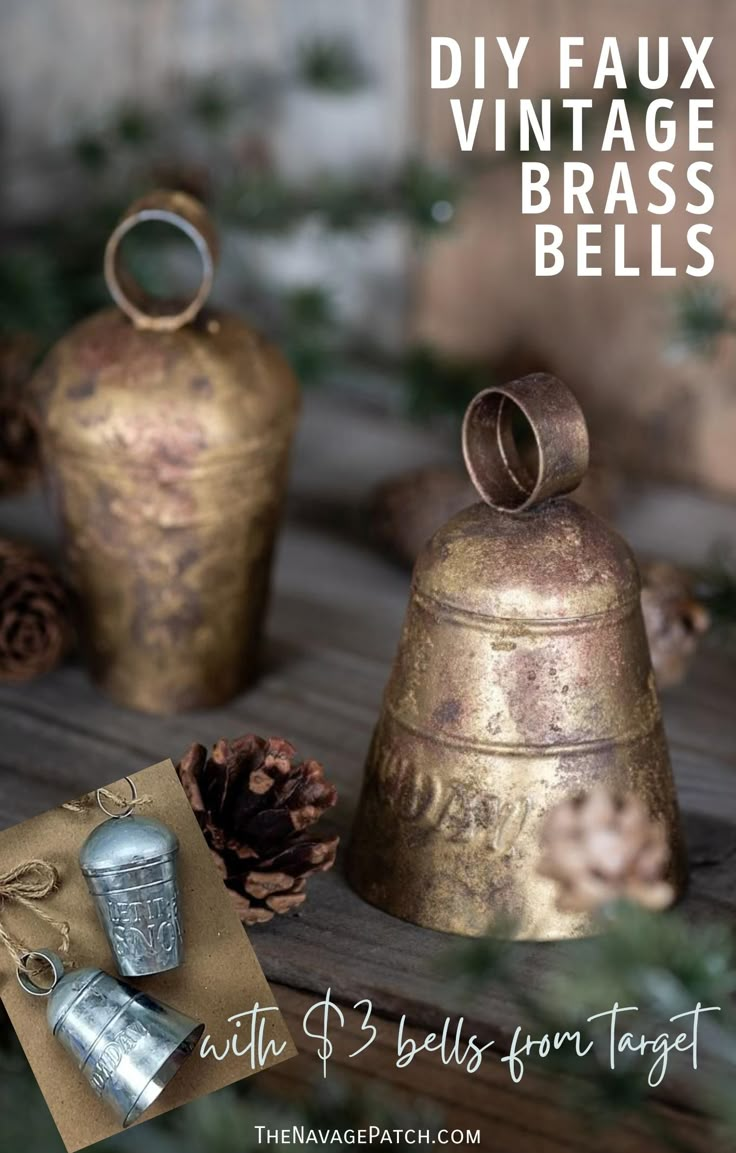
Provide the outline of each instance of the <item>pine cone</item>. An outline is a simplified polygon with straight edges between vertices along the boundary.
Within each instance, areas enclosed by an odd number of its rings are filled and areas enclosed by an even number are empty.
[[[672,687],[682,682],[697,649],[700,637],[709,629],[711,621],[708,609],[695,598],[692,583],[687,573],[672,564],[664,562],[653,562],[641,566],[642,585],[641,603],[655,674],[659,688]]]
[[[336,789],[326,781],[322,766],[315,761],[296,762],[294,746],[279,738],[264,739],[251,734],[230,741],[218,740],[209,756],[201,744],[192,744],[177,767],[179,778],[244,925],[268,921],[276,914],[284,913],[304,903],[307,877],[314,872],[328,870],[334,864],[339,837],[318,838],[302,835],[337,799]]]
[[[0,681],[9,682],[27,681],[50,671],[60,663],[70,647],[73,637],[70,598],[62,581],[45,560],[28,547],[9,541],[0,541]]]
[[[602,787],[585,794],[581,794],[559,804],[550,811],[543,826],[540,839],[542,854],[539,866],[539,873],[554,880],[558,886],[558,907],[562,910],[578,912],[593,911],[615,900],[627,899],[653,910],[660,910],[672,905],[675,890],[664,880],[671,856],[664,826],[651,818],[644,804],[634,795],[615,796]]]
[[[36,342],[32,337],[21,334],[0,340],[0,493],[7,494],[20,490],[39,475],[39,449],[36,423],[31,410],[24,400],[24,389],[31,375],[39,350]]]

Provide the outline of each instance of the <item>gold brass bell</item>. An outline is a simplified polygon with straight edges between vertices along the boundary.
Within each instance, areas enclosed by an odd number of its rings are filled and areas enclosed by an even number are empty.
[[[212,284],[218,251],[213,225],[203,206],[186,194],[163,190],[144,197],[129,208],[110,236],[105,255],[105,279],[118,308],[105,309],[86,319],[54,347],[31,383],[46,470],[62,520],[65,555],[80,604],[82,646],[98,684],[120,703],[149,712],[164,713],[218,705],[234,695],[255,676],[275,540],[286,483],[287,460],[298,409],[298,387],[282,355],[237,317],[203,309]],[[127,236],[152,220],[172,226],[191,241],[199,257],[200,279],[189,300],[180,303],[145,295],[124,259]]]
[[[638,795],[665,826],[671,848],[670,882],[681,893],[686,871],[678,808],[641,612],[638,571],[630,549],[604,522],[564,495],[576,489],[588,466],[588,434],[583,414],[571,392],[553,376],[535,375],[480,393],[469,405],[463,428],[463,448],[468,471],[484,503],[467,508],[436,533],[417,561],[404,629],[369,755],[350,853],[349,877],[358,894],[386,911],[423,926],[475,937],[504,924],[518,940],[580,937],[595,931],[593,915],[558,911],[554,883],[538,874],[542,818],[556,802],[597,785]],[[521,445],[520,423],[533,433],[530,453]]]

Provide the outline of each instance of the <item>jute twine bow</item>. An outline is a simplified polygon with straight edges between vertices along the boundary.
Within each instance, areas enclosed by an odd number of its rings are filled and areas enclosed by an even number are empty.
[[[64,956],[68,954],[70,946],[70,927],[68,923],[55,918],[38,905],[59,888],[60,878],[57,869],[47,861],[35,859],[25,862],[0,875],[0,910],[4,904],[12,902],[27,909],[56,932],[60,940],[58,952]],[[122,810],[131,810],[151,803],[151,796],[134,796],[129,800],[103,787],[77,800],[63,804],[61,808],[79,813],[89,810],[97,803],[98,797],[110,802]],[[32,975],[37,971],[23,963],[23,959],[31,950],[15,937],[6,927],[0,915],[0,943],[6,950],[19,970]]]
[[[57,932],[60,939],[59,954],[68,954],[70,942],[70,928],[68,923],[54,918],[37,904],[58,889],[60,881],[59,875],[55,867],[43,860],[29,860],[0,875],[0,906],[11,901],[29,910]],[[23,962],[23,958],[30,950],[8,931],[0,917],[0,942],[5,948],[18,968],[25,972],[32,972]]]
[[[122,809],[131,809],[149,805],[152,801],[152,797],[145,795],[127,799],[105,788],[93,791],[77,800],[65,803],[61,807],[66,810],[79,813],[87,811],[97,805],[97,795]]]

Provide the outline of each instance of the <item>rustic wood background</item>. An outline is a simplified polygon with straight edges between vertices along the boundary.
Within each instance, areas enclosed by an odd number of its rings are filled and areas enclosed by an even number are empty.
[[[195,167],[209,164],[209,153],[193,125],[188,99],[198,83],[211,83],[237,95],[255,85],[257,101],[242,99],[242,115],[234,116],[228,130],[233,140],[265,131],[282,179],[299,184],[327,171],[375,174],[396,169],[410,149],[412,111],[408,78],[414,10],[410,0],[176,0],[3,0],[0,18],[0,226],[7,228],[74,205],[82,217],[90,190],[90,176],[74,161],[72,144],[82,137],[105,130],[119,111],[131,105],[153,113],[166,125],[190,121],[183,135],[187,158]],[[243,282],[295,288],[319,284],[330,296],[336,315],[350,328],[389,348],[398,348],[406,328],[407,231],[402,222],[384,218],[358,232],[332,232],[314,217],[280,235],[230,237],[224,246],[219,291],[242,298]],[[335,95],[296,87],[290,82],[301,48],[320,40],[352,43],[366,81],[356,92]],[[117,187],[127,187],[124,158],[131,153],[119,149],[122,174]],[[161,163],[173,160],[163,149]],[[276,90],[276,104],[267,95]]]
[[[736,232],[731,223],[736,150],[731,126],[736,115],[736,86],[730,59],[736,47],[736,11],[729,0],[485,0],[328,0],[125,0],[4,0],[0,27],[0,100],[2,108],[3,176],[0,203],[6,221],[45,212],[52,202],[79,194],[63,160],[71,139],[104,123],[111,110],[131,100],[175,113],[187,83],[212,76],[230,83],[259,72],[275,75],[288,68],[301,44],[316,38],[345,37],[354,43],[371,79],[365,90],[347,98],[300,92],[287,96],[272,135],[283,173],[296,181],[324,168],[391,168],[414,149],[454,166],[460,157],[449,108],[449,95],[473,98],[472,78],[467,71],[455,93],[429,90],[429,36],[452,35],[467,49],[475,35],[531,35],[521,96],[555,95],[559,34],[585,35],[589,65],[579,79],[579,92],[588,92],[596,47],[604,35],[616,35],[633,59],[638,36],[715,35],[709,61],[716,82],[715,231],[716,270],[712,280],[736,298]],[[736,432],[736,339],[725,340],[717,357],[705,360],[673,350],[673,296],[685,279],[577,279],[570,269],[554,280],[533,277],[534,218],[519,214],[519,164],[514,161],[473,182],[446,237],[424,247],[417,262],[411,259],[405,230],[386,220],[363,236],[335,238],[313,221],[281,238],[249,245],[240,265],[289,285],[319,282],[331,291],[338,311],[355,328],[397,349],[407,324],[406,286],[413,278],[417,301],[412,334],[456,356],[494,360],[512,344],[523,346],[530,365],[558,370],[583,394],[595,430],[611,455],[636,470],[736,494],[736,458],[731,450]],[[687,224],[702,221],[678,211],[655,220],[665,226],[665,252],[681,267],[685,262]],[[649,217],[626,218],[632,259],[650,260]],[[490,44],[486,100],[505,94]],[[632,160],[636,189],[643,189],[651,156],[642,148]],[[681,174],[689,159],[682,145],[671,156]],[[617,155],[596,162],[602,178]],[[476,156],[483,158],[482,130]],[[577,218],[564,220],[568,233]]]
[[[214,80],[235,87],[251,74],[274,78],[289,73],[301,46],[321,39],[352,42],[368,76],[366,87],[348,98],[304,98],[301,92],[286,99],[275,142],[279,158],[290,174],[300,178],[325,164],[391,167],[405,155],[409,139],[410,109],[407,84],[412,14],[408,0],[255,0],[108,0],[100,4],[77,0],[4,0],[0,17],[0,98],[5,171],[3,195],[6,209],[26,215],[35,207],[45,210],[59,193],[42,179],[67,146],[81,134],[104,126],[110,113],[130,103],[156,110],[175,110],[182,107],[182,94],[196,80]]]
[[[456,355],[494,359],[513,341],[525,348],[531,359],[567,378],[584,397],[591,421],[614,456],[637,470],[699,483],[736,495],[736,457],[731,449],[736,433],[736,340],[726,340],[719,357],[708,362],[672,352],[672,296],[689,278],[577,279],[574,260],[558,278],[534,278],[534,224],[543,220],[562,225],[568,235],[578,219],[552,211],[544,217],[520,215],[520,160],[512,162],[478,178],[460,210],[456,228],[432,247],[419,279],[418,334]],[[461,156],[448,99],[459,96],[467,108],[476,94],[470,66],[455,90],[429,90],[429,36],[450,35],[460,42],[471,65],[474,35],[486,35],[490,43],[486,79],[486,132],[480,129],[474,156],[490,155],[493,99],[505,96],[554,97],[559,88],[559,35],[584,35],[586,67],[571,95],[589,95],[603,35],[618,36],[625,60],[636,60],[638,36],[716,36],[708,60],[716,90],[701,95],[715,96],[716,152],[691,157],[713,161],[716,207],[707,219],[712,224],[716,267],[711,279],[736,298],[736,230],[733,226],[736,149],[732,127],[736,113],[736,85],[732,64],[736,41],[736,8],[726,0],[563,0],[453,0],[427,0],[421,6],[425,26],[416,43],[418,137],[433,158],[455,164]],[[625,222],[631,242],[630,262],[650,263],[650,221],[663,223],[668,262],[686,267],[688,225],[707,220],[684,213],[688,197],[681,195],[681,207],[666,217],[616,215],[608,220]],[[686,142],[669,154],[652,154],[642,145],[642,130],[635,132],[638,152],[572,156],[593,164],[606,192],[605,177],[615,159],[630,160],[636,191],[648,189],[647,172],[653,160],[668,159],[677,165],[677,187],[683,191],[688,157]],[[531,36],[518,94],[508,94],[493,36]],[[553,159],[553,194],[559,198],[559,167]],[[604,267],[611,266],[611,244],[604,243]],[[679,54],[678,80],[685,74]],[[602,193],[591,200],[602,207]],[[678,116],[681,133],[685,116]]]

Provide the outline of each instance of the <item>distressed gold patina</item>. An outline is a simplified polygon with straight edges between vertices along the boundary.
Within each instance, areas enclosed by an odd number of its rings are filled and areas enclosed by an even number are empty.
[[[285,485],[288,453],[298,407],[298,387],[283,357],[238,318],[200,310],[211,284],[217,256],[213,227],[201,205],[179,192],[157,192],[134,204],[111,235],[104,265],[109,288],[122,310],[104,310],[79,325],[53,349],[31,385],[39,413],[45,465],[62,518],[66,555],[81,604],[83,643],[94,676],[104,690],[123,704],[157,714],[218,704],[235,695],[255,674],[259,639],[266,604],[271,558]],[[120,257],[120,241],[131,228],[146,220],[166,221],[191,238],[202,261],[201,281],[194,297],[183,305],[151,299],[133,282]]]
[[[587,428],[576,400],[562,383],[542,374],[479,393],[466,413],[462,439],[468,471],[484,501],[458,514],[433,537],[416,564],[404,630],[370,753],[349,858],[350,881],[364,898],[395,915],[424,926],[474,936],[504,924],[520,940],[585,936],[596,929],[592,914],[558,911],[554,883],[538,874],[540,824],[551,807],[572,794],[602,783],[615,792],[635,793],[665,825],[672,852],[669,879],[680,893],[686,873],[677,802],[642,618],[637,567],[627,544],[592,513],[565,497],[581,481],[588,464]],[[522,419],[533,434],[528,451],[518,448],[515,422]]]

